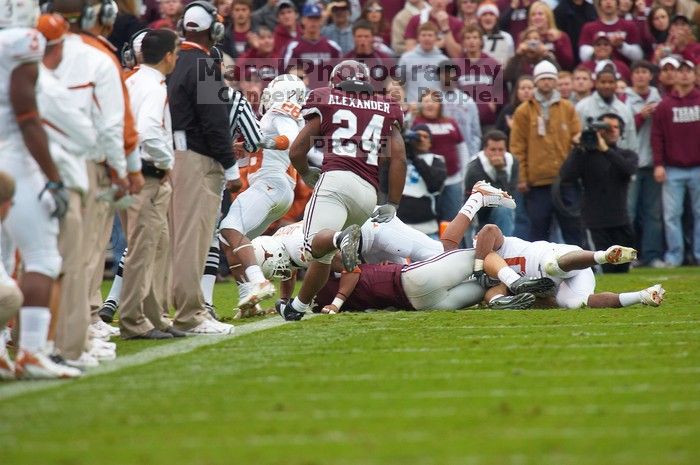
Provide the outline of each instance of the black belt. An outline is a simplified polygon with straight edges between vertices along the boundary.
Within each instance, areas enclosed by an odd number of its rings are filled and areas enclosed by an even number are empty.
[[[166,175],[167,171],[156,167],[151,161],[142,160],[142,168],[141,170],[144,177],[149,177],[158,179],[162,179]]]

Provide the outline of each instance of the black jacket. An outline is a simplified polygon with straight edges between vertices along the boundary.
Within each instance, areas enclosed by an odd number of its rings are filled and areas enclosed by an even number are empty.
[[[570,182],[581,179],[584,190],[582,205],[582,216],[585,226],[589,228],[602,228],[626,225],[630,223],[627,205],[627,194],[631,177],[636,173],[638,161],[638,155],[633,151],[611,146],[605,153],[598,150],[588,152],[577,146],[561,166],[560,175],[562,182]]]
[[[591,4],[584,0],[581,6],[574,4],[573,0],[561,0],[554,10],[555,21],[558,29],[567,33],[571,41],[572,47],[574,51],[574,60],[577,65],[581,62],[578,54],[580,33],[582,28],[585,23],[597,20],[597,13],[595,7]]]
[[[180,51],[175,69],[168,79],[167,84],[173,131],[186,131],[187,148],[203,155],[213,158],[221,163],[224,169],[232,167],[236,162],[232,150],[232,136],[229,123],[231,106],[228,100],[228,87],[224,84],[220,66],[215,66],[213,58],[200,49],[188,49]]]

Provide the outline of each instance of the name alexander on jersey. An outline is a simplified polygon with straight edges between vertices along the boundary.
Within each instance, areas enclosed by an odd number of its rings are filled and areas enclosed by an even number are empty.
[[[328,97],[327,105],[337,105],[360,109],[380,111],[389,114],[390,112],[390,104],[387,102],[383,102],[372,99],[362,100],[346,97],[348,96],[341,96],[330,94]]]

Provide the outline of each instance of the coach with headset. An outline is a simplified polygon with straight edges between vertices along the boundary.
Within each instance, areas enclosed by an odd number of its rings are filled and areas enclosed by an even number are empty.
[[[171,204],[172,262],[173,268],[172,291],[173,302],[176,309],[174,324],[178,329],[196,334],[227,334],[232,332],[232,326],[205,319],[204,298],[199,284],[217,220],[224,180],[230,190],[239,190],[241,185],[232,146],[232,137],[229,124],[230,105],[219,98],[225,85],[220,66],[210,53],[212,46],[223,37],[224,27],[212,5],[203,1],[196,1],[186,6],[178,30],[184,37],[176,66],[167,83],[172,123],[175,158],[172,180],[173,191]]]

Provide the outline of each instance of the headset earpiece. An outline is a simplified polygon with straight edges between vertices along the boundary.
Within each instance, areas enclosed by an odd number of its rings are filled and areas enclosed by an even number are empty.
[[[113,26],[117,16],[118,12],[118,6],[114,0],[102,0],[98,17],[98,21],[100,25],[105,26]]]
[[[218,19],[218,13],[215,7],[208,2],[201,0],[197,0],[188,4],[183,11],[182,17],[178,22],[176,28],[184,38],[186,30],[185,32],[184,16],[188,9],[194,6],[199,6],[212,16],[212,23],[209,29],[209,38],[215,43],[220,41],[224,37],[225,27]]]

